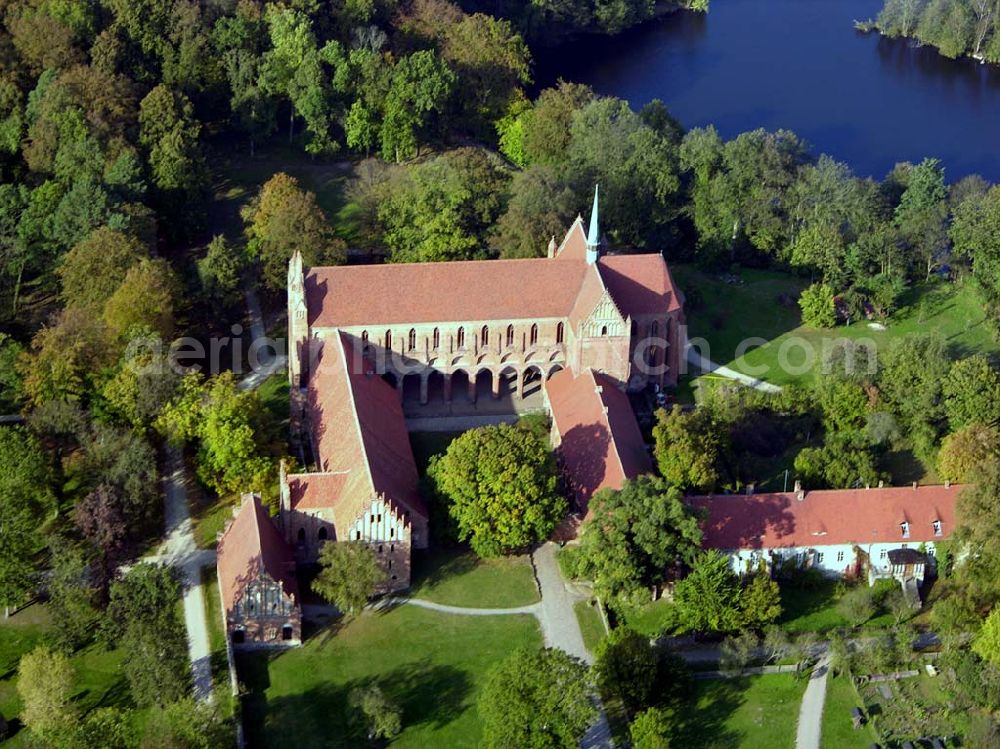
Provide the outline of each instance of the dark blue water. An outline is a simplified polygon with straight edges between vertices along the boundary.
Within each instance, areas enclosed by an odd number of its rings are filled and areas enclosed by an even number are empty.
[[[855,31],[852,22],[876,16],[881,0],[712,0],[708,15],[680,12],[613,38],[580,39],[539,55],[535,79],[548,86],[559,77],[591,85],[598,93],[625,98],[636,108],[659,97],[686,128],[714,124],[725,139],[752,128],[791,129],[810,143],[815,153],[824,152],[851,165],[858,175],[882,177],[896,162],[933,156],[943,160],[949,181],[974,172],[1000,183],[1000,67],[981,65],[971,60],[948,60],[930,49]]]

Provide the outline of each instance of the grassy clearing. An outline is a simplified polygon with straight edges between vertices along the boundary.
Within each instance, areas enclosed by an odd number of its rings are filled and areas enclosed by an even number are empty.
[[[777,674],[746,678],[698,681],[694,683],[690,704],[677,710],[678,727],[670,744],[692,749],[792,749],[795,740],[796,718],[807,680],[796,680],[790,675]]]
[[[537,602],[540,597],[528,556],[517,556],[486,560],[480,559],[472,552],[433,551],[429,552],[414,552],[411,594],[440,604],[482,608],[502,608],[524,606]]]
[[[574,611],[582,634],[585,647],[592,653],[596,650],[597,646],[606,635],[603,619],[594,601],[577,601],[574,605]]]
[[[625,612],[624,618],[627,625],[639,633],[652,637],[657,637],[665,633],[673,632],[676,622],[676,618],[673,604],[664,598],[639,606]]]
[[[700,302],[687,312],[690,338],[704,338],[710,346],[703,353],[717,363],[780,385],[808,381],[822,358],[822,351],[838,339],[873,341],[881,349],[893,340],[914,333],[940,333],[948,342],[957,357],[977,352],[1000,353],[1000,344],[993,339],[990,325],[976,289],[971,283],[953,283],[937,280],[917,285],[907,291],[898,310],[887,323],[887,331],[874,330],[863,322],[826,331],[803,327],[797,304],[789,304],[807,284],[805,280],[787,273],[772,271],[741,270],[742,285],[729,284],[716,275],[704,273],[690,266],[680,266],[672,269],[682,288],[694,291]],[[751,337],[766,341],[737,358],[738,345]],[[785,368],[778,365],[783,357],[790,366]],[[694,384],[701,385],[703,377]]]
[[[243,706],[249,747],[312,749],[362,745],[350,724],[354,712],[346,701],[351,688],[377,682],[403,710],[403,733],[393,741],[394,749],[445,747],[456,749],[479,746],[482,731],[474,704],[490,667],[520,646],[538,647],[542,640],[533,616],[465,617],[441,614],[405,605],[386,612],[367,612],[337,631],[320,631],[300,648],[271,656],[262,652],[239,654],[240,674],[249,691]]]
[[[81,712],[85,713],[98,707],[133,707],[128,685],[120,669],[126,653],[119,650],[108,651],[102,644],[94,643],[73,654],[71,660],[75,673],[74,698]],[[0,619],[0,713],[9,721],[15,721],[22,706],[16,688],[18,662],[22,656],[48,640],[49,617],[44,605],[36,604],[6,620]],[[27,746],[27,737],[25,731],[19,731],[3,745],[6,749]],[[141,726],[144,715],[140,712],[135,714],[136,724]]]
[[[777,623],[789,633],[817,632],[821,634],[837,629],[850,628],[850,623],[836,610],[839,599],[837,580],[824,580],[815,587],[807,588],[785,584],[781,584],[781,594],[782,614]],[[892,615],[880,607],[873,618],[863,625],[863,629],[869,630],[885,628],[892,626]]]
[[[821,746],[839,749],[868,749],[876,739],[869,723],[859,729],[854,729],[851,712],[854,707],[864,707],[848,674],[828,677],[826,697],[823,715]]]
[[[284,172],[296,178],[301,187],[315,193],[318,205],[323,209],[337,234],[350,243],[356,237],[358,207],[347,200],[345,190],[352,176],[355,163],[353,159],[326,161],[312,159],[300,152],[276,148],[251,159],[246,153],[221,160],[214,186],[213,229],[217,232],[224,232],[232,238],[238,238],[242,231],[239,209],[259,191],[260,187],[276,173]]]

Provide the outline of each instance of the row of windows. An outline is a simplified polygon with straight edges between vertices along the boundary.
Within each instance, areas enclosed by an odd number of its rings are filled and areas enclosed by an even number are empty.
[[[934,535],[939,537],[943,535],[943,528],[941,520],[935,520],[931,522]],[[900,525],[901,533],[903,538],[910,538],[910,525],[908,521],[903,521]]]
[[[407,334],[407,349],[412,351],[417,349],[417,332],[412,327]],[[464,327],[459,327],[456,334],[456,347],[463,350],[466,346],[466,336]],[[505,329],[505,341],[507,346],[514,346],[515,328],[512,323]],[[481,346],[488,346],[490,338],[489,325],[484,325],[480,332]],[[537,344],[539,331],[537,324],[532,324],[529,331],[529,345]],[[431,348],[436,349],[440,348],[440,328],[433,328]],[[564,323],[558,322],[556,329],[556,344],[564,343]],[[387,330],[384,335],[383,342],[386,349],[392,349],[393,334],[391,330]],[[363,342],[366,346],[369,341],[369,334],[366,329],[361,336]]]

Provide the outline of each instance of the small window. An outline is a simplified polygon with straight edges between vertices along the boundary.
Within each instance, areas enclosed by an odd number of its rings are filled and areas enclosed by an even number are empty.
[[[298,543],[304,544],[306,539],[306,532],[304,528],[300,528],[298,531],[297,536]]]
[[[361,336],[363,344],[367,346],[369,339],[368,333],[366,329],[365,331],[362,332],[362,336]]]
[[[824,553],[822,552],[817,552],[816,555],[815,560],[816,564],[820,564],[823,562],[824,558]]]
[[[392,348],[392,335],[391,330],[387,330],[384,337],[385,341],[385,347],[387,350]]]
[[[844,552],[842,551],[838,551],[837,554],[836,561],[839,562],[843,562],[844,560]]]
[[[481,332],[481,343],[483,346],[487,346],[489,342],[489,329],[487,325],[483,325]]]
[[[514,325],[508,325],[506,333],[506,346],[513,346],[514,342]]]
[[[601,336],[607,336],[608,334],[608,328],[606,325],[601,327]]]
[[[530,344],[535,345],[538,339],[538,328],[537,324],[532,324],[530,331]]]
[[[383,545],[381,543],[378,548],[378,553],[381,554],[383,553],[384,549]]]
[[[374,513],[372,513],[370,519],[370,521],[373,525],[376,521],[376,517]]]
[[[942,536],[943,532],[942,526],[942,522],[939,520],[934,520],[932,524],[933,528],[933,532],[935,536]]]
[[[390,544],[390,553],[393,552],[394,552],[394,544]]]
[[[282,640],[288,641],[292,639],[294,630],[292,625],[287,624],[282,627]]]
[[[909,524],[906,520],[900,524],[902,536],[904,538],[910,538],[910,531]]]
[[[411,328],[408,335],[408,348],[411,352],[416,349],[416,341],[417,341],[415,329]]]
[[[562,344],[564,339],[564,325],[561,321],[557,324],[556,335],[556,344]]]
[[[391,557],[388,561],[387,568],[391,570],[392,566],[392,561]]]
[[[390,538],[394,538],[395,534],[395,528],[390,528]]]
[[[440,345],[440,333],[438,328],[433,329],[433,337],[432,335],[433,343],[433,348],[438,349]]]
[[[887,550],[883,549],[882,548],[879,555],[879,559],[882,560],[886,559],[887,555]]]
[[[935,556],[935,550],[933,546],[927,549],[927,554],[930,558]]]
[[[456,340],[458,349],[464,349],[465,345],[465,336],[464,327],[460,327],[457,332]]]

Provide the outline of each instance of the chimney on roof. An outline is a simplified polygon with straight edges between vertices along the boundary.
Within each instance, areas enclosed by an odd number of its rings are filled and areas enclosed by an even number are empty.
[[[796,493],[801,492],[802,488],[801,480],[796,479],[794,483],[794,486],[793,491]]]
[[[548,244],[547,250],[547,254],[548,258],[553,258],[557,249],[556,239],[554,235],[552,235]]]
[[[598,249],[600,241],[599,222],[598,218],[599,214],[598,201],[599,185],[596,185],[588,235],[587,240],[587,245],[586,260],[588,264],[595,264],[599,255]]]
[[[950,480],[948,480],[946,479],[944,485],[946,490],[950,488]]]
[[[915,491],[918,487],[918,483],[917,481],[913,481],[912,483],[912,487]]]

